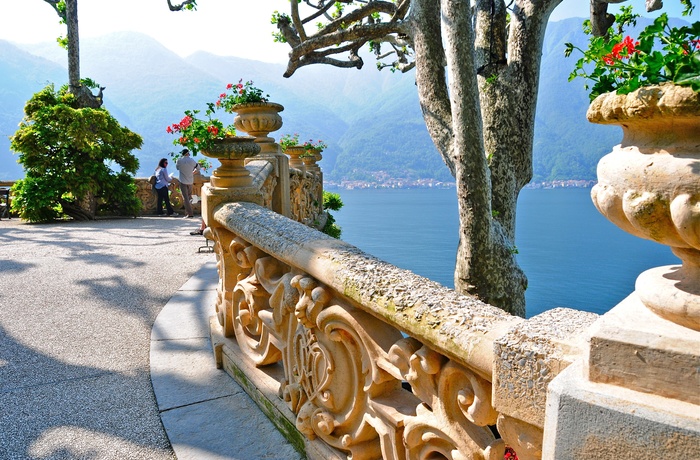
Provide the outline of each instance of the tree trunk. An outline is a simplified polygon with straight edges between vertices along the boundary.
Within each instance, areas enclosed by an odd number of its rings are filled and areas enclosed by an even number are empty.
[[[67,27],[67,43],[68,63],[69,91],[77,97],[79,107],[90,108],[100,108],[102,105],[102,88],[97,96],[93,95],[92,90],[81,83],[80,68],[79,34],[78,19],[78,0],[66,0],[65,17],[64,19]]]
[[[68,60],[68,72],[70,92],[78,96],[81,87],[80,76],[79,41],[78,14],[78,9],[77,0],[65,0],[66,8],[65,10],[66,14],[65,20],[67,28],[67,36],[68,42],[67,46]]]
[[[355,6],[320,28],[315,34],[306,36],[302,25],[316,18],[334,4],[329,0],[320,0],[316,3],[304,2],[317,11],[304,20],[299,17],[297,2],[292,2],[291,16],[280,16],[277,23],[281,34],[292,48],[286,76],[291,76],[298,67],[313,63],[325,63],[340,67],[355,66],[353,54],[345,61],[327,57],[370,43],[380,61],[396,53],[393,69],[409,69],[413,66],[406,61],[407,49],[381,53],[377,43],[402,41],[414,50],[417,87],[420,105],[427,129],[442,158],[456,180],[460,222],[459,245],[455,270],[455,288],[517,315],[524,315],[527,280],[515,257],[516,210],[519,193],[532,177],[532,151],[539,70],[545,30],[549,15],[562,0],[403,0],[396,2],[342,2]],[[391,20],[376,22],[375,13],[387,14]]]
[[[93,192],[87,192],[85,197],[79,202],[68,201],[61,199],[59,202],[63,208],[63,212],[74,219],[82,221],[89,220],[96,220],[97,200]]]
[[[455,176],[460,220],[460,237],[455,270],[455,288],[514,314],[524,316],[527,279],[516,260],[515,229],[517,199],[521,189],[531,180],[534,125],[540,58],[546,24],[550,13],[561,0],[548,0],[535,5],[529,0],[515,1],[508,31],[506,6],[502,0],[477,0],[472,8],[468,0],[442,0],[440,8],[435,0],[413,0],[412,5],[413,40],[416,52],[416,76],[419,98],[428,130],[443,159]],[[446,67],[442,57],[446,58],[447,78],[442,70]],[[449,81],[449,98],[446,85]]]

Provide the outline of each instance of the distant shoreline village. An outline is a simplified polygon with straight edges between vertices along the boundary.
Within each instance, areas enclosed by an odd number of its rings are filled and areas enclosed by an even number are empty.
[[[409,189],[422,188],[445,189],[455,188],[455,182],[447,182],[430,179],[418,179],[414,180],[404,179],[389,179],[381,182],[355,181],[350,181],[344,180],[339,182],[335,181],[326,181],[324,185],[325,190],[381,189]],[[523,188],[530,189],[545,189],[568,188],[591,188],[598,182],[594,180],[575,180],[561,180],[537,182],[531,182]]]

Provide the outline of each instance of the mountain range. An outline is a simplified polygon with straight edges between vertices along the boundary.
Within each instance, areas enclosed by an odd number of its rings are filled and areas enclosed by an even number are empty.
[[[419,106],[413,73],[401,74],[375,70],[371,55],[365,59],[365,68],[359,71],[317,65],[301,68],[289,80],[282,77],[286,65],[268,63],[201,52],[182,58],[148,36],[134,32],[123,32],[81,40],[81,74],[106,87],[104,105],[124,125],[143,136],[145,145],[136,153],[140,161],[139,176],[149,176],[160,158],[177,149],[172,143],[174,136],[165,133],[166,126],[180,120],[185,109],[204,109],[206,101],[214,101],[228,83],[251,80],[275,101],[286,107],[282,114],[284,126],[271,136],[278,138],[287,133],[299,133],[301,139],[323,139],[328,145],[321,164],[327,180],[376,180],[381,177],[451,181],[451,177],[427,133]],[[619,128],[588,124],[584,115],[589,103],[583,81],[566,81],[575,61],[564,57],[564,42],[572,42],[581,45],[587,40],[581,29],[582,18],[571,18],[549,24],[545,38],[536,121],[534,153],[534,181],[594,179],[596,163],[621,137]],[[0,180],[18,179],[24,175],[9,147],[9,140],[23,116],[23,105],[32,95],[50,82],[60,87],[67,79],[65,52],[54,43],[25,45],[0,40]],[[229,124],[233,116],[225,114],[222,121]]]

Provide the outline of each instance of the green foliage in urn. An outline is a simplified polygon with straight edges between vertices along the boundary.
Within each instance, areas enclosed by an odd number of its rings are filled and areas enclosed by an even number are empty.
[[[326,234],[334,238],[339,239],[342,233],[342,229],[335,223],[335,219],[328,210],[339,211],[344,205],[339,194],[330,192],[323,190],[323,209],[326,210],[327,220],[322,231]]]
[[[292,147],[299,146],[299,134],[295,133],[294,135],[288,134],[283,135],[279,140],[279,144],[283,151],[287,151],[287,148]]]
[[[670,82],[679,85],[690,86],[696,91],[700,91],[700,21],[696,21],[689,26],[677,27],[670,27],[667,15],[663,13],[651,24],[642,30],[636,40],[625,33],[626,28],[636,25],[636,20],[639,16],[633,13],[632,7],[622,7],[620,13],[615,16],[615,22],[604,37],[591,37],[588,48],[583,50],[570,43],[566,44],[565,56],[570,56],[575,49],[584,55],[577,62],[568,80],[581,77],[594,81],[590,95],[591,101],[601,94],[615,90],[618,94],[627,94],[643,86],[659,84]],[[688,15],[694,10],[690,0],[682,0],[685,6],[684,15]],[[588,19],[584,24],[584,33],[592,35],[591,23]]]
[[[306,152],[299,157],[312,156],[317,153],[320,153],[327,148],[327,144],[322,140],[315,141],[311,139],[300,144],[299,138],[299,134],[297,133],[292,135],[286,134],[280,139],[279,144],[284,152],[290,147],[302,147]]]
[[[13,185],[12,209],[23,219],[33,222],[44,222],[67,216],[81,220],[94,219],[98,213],[104,213],[135,216],[140,210],[141,204],[136,195],[136,188],[132,177],[140,164],[131,151],[143,145],[141,137],[122,126],[105,109],[80,108],[75,96],[67,91],[67,85],[56,91],[52,84],[33,95],[24,107],[25,116],[11,139],[11,149],[19,154],[19,162],[25,167],[26,177]]]
[[[254,86],[252,81],[243,82],[241,78],[237,84],[228,83],[225,93],[221,93],[216,103],[217,108],[223,108],[226,112],[231,113],[235,111],[234,108],[237,105],[251,103],[261,103],[268,102],[269,98],[269,94],[264,95],[262,90]]]

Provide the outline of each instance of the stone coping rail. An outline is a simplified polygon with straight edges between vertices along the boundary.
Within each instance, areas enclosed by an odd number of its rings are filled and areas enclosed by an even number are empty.
[[[292,412],[281,411],[311,443],[321,439],[338,452],[346,451],[354,458],[373,458],[380,449],[382,458],[407,458],[428,451],[444,454],[453,451],[496,459],[509,444],[522,460],[541,458],[547,387],[551,380],[584,353],[586,332],[598,315],[566,309],[556,309],[527,320],[520,318],[379,259],[347,243],[335,239],[251,202],[231,202],[218,205],[213,211],[212,233],[218,247],[221,289],[217,311],[223,332],[216,332],[238,343],[223,350],[225,370],[250,386],[252,365],[235,364],[246,356],[261,370],[282,362],[277,392]],[[341,342],[356,358],[345,356],[333,347]],[[336,367],[349,373],[344,384],[338,384]],[[487,426],[497,425],[502,439],[494,438]],[[352,397],[345,393],[344,386],[353,386]],[[335,406],[352,405],[347,413]],[[428,429],[434,436],[416,435]],[[354,365],[363,371],[350,372]]]

